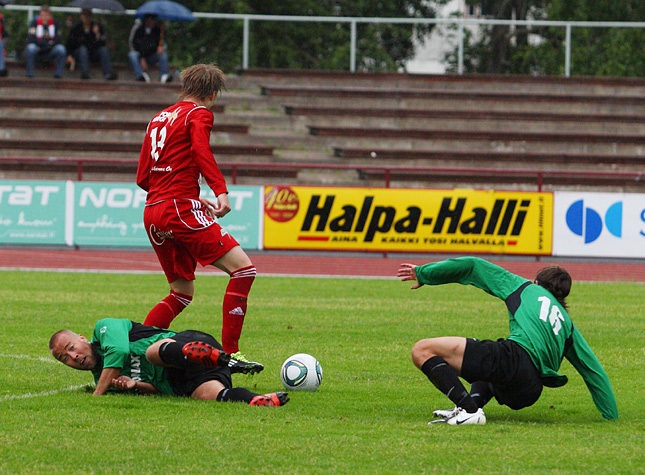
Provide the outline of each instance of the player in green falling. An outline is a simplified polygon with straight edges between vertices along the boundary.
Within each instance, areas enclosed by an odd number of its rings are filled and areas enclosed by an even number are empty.
[[[496,341],[457,337],[445,337],[422,339],[415,344],[412,350],[413,363],[427,376],[429,380],[455,404],[455,409],[435,411],[434,415],[440,419],[429,422],[454,425],[471,424],[485,425],[486,418],[482,408],[494,397],[501,404],[516,410],[533,405],[540,397],[543,387],[560,387],[567,383],[567,377],[558,373],[563,358],[567,359],[581,375],[589,390],[596,406],[605,419],[618,419],[618,413],[615,397],[607,375],[597,358],[567,313],[565,299],[570,294],[571,278],[567,271],[557,266],[545,267],[532,282],[482,259],[471,257],[463,257],[423,265],[401,264],[396,276],[403,281],[415,281],[412,290],[427,285],[454,283],[474,286],[504,301],[508,310],[510,322],[510,336]],[[470,393],[466,390],[459,377],[471,383]]]
[[[282,406],[290,400],[286,392],[256,394],[244,388],[232,387],[231,373],[248,372],[248,367],[231,357],[214,337],[206,333],[192,330],[176,332],[121,319],[105,318],[95,324],[92,339],[88,340],[83,336],[69,330],[61,330],[53,334],[49,343],[49,349],[56,359],[75,369],[91,371],[97,384],[93,395],[101,395],[111,392],[124,392],[181,396],[204,400],[243,402],[253,406]]]

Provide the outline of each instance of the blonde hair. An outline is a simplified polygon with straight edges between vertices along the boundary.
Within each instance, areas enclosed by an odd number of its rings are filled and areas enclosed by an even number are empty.
[[[209,98],[213,92],[217,95],[225,85],[225,75],[220,69],[213,64],[197,64],[187,68],[181,72],[180,77],[182,84],[182,90],[179,96],[179,100],[189,96],[197,98],[201,100]]]

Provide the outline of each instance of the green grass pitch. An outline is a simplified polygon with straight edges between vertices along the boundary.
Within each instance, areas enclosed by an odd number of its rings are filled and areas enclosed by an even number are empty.
[[[550,473],[643,473],[645,465],[645,401],[642,378],[645,365],[643,285],[624,283],[605,284],[575,283],[569,300],[571,315],[608,372],[618,400],[620,421],[603,422],[580,376],[566,360],[561,371],[571,379],[564,388],[545,390],[540,400],[530,408],[515,412],[492,401],[486,408],[487,426],[426,426],[433,410],[452,406],[410,362],[410,349],[419,338],[452,335],[492,338],[507,337],[508,321],[504,303],[476,289],[455,285],[409,290],[409,284],[393,280],[327,279],[259,277],[253,286],[241,346],[244,352],[266,364],[265,372],[255,376],[234,376],[234,384],[262,393],[280,390],[279,368],[286,357],[299,352],[311,353],[321,361],[325,376],[318,392],[291,394],[292,401],[283,408],[260,408],[171,397],[114,396],[92,397],[84,388],[92,375],[65,367],[52,359],[46,346],[52,332],[67,327],[90,337],[96,319],[115,316],[142,322],[149,309],[167,294],[163,275],[90,274],[0,271],[2,312],[0,340],[0,473],[40,473],[153,474],[168,473],[295,474]],[[219,276],[198,276],[194,301],[173,324],[173,330],[198,329],[220,336],[221,301],[227,279]]]

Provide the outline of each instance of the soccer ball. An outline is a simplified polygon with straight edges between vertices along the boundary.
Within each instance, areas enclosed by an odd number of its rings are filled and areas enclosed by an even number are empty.
[[[297,391],[302,390],[313,391],[317,390],[322,380],[323,374],[322,368],[317,359],[310,355],[304,353],[300,353],[287,358],[283,364],[280,372],[281,380],[285,388],[290,391]]]

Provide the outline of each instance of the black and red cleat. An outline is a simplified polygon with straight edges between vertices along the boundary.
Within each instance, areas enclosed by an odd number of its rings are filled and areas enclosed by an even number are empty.
[[[262,395],[258,395],[253,398],[249,404],[251,406],[268,406],[273,407],[282,406],[286,404],[290,399],[286,392],[276,392]]]
[[[198,341],[188,343],[183,346],[182,351],[188,360],[203,366],[207,366],[211,367],[216,366],[224,367],[228,366],[231,358],[229,354],[206,343]]]

